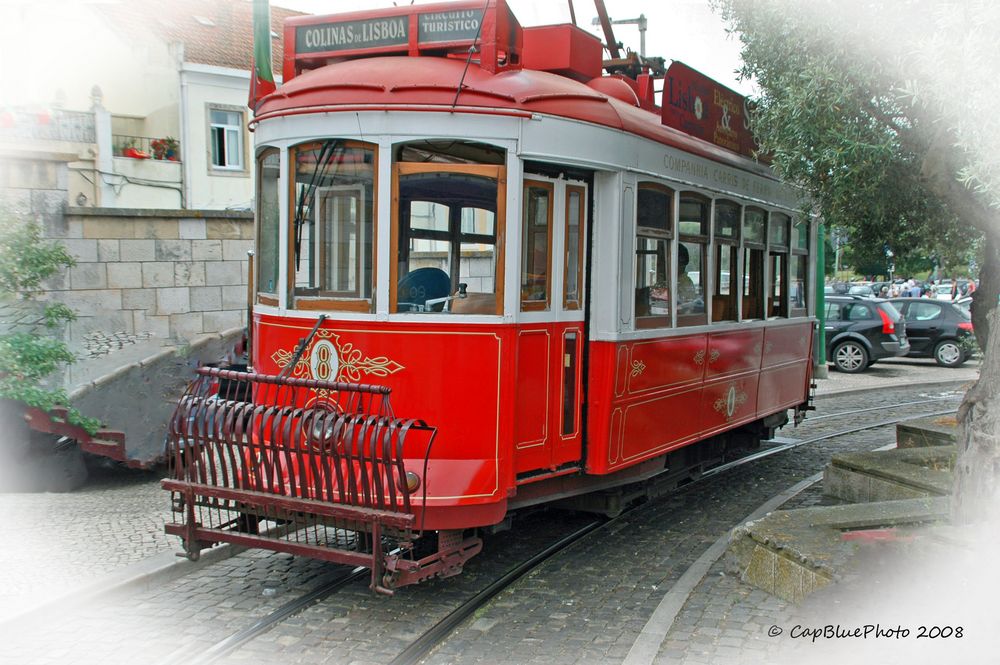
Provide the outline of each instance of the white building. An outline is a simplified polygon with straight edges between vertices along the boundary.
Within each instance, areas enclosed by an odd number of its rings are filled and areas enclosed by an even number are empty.
[[[114,2],[13,2],[0,7],[0,158],[16,158],[48,152],[68,160],[68,205],[83,207],[204,210],[249,209],[252,197],[252,143],[247,133],[249,72],[252,53],[252,3],[248,0],[134,0]],[[273,72],[281,72],[281,24],[285,17],[299,13],[272,7]]]

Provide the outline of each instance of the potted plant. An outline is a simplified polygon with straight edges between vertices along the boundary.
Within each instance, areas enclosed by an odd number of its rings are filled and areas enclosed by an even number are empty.
[[[166,159],[166,139],[158,139],[151,140],[151,148],[154,159],[161,160]]]
[[[176,161],[179,159],[179,141],[172,137],[168,136],[164,139],[165,145],[165,155],[167,160]]]
[[[122,151],[122,155],[125,157],[137,159],[146,159],[150,157],[149,154],[135,147],[134,142],[130,141]]]

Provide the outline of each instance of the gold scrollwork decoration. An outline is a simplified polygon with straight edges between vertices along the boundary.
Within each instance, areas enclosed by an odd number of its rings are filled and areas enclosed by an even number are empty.
[[[645,363],[640,360],[633,360],[632,365],[631,373],[631,377],[634,378],[639,376],[645,371],[647,367]]]
[[[695,363],[700,366],[704,364],[706,352],[703,348],[702,350],[697,351],[693,359]]]
[[[713,405],[714,410],[724,416],[727,422],[732,420],[736,412],[748,399],[748,395],[744,391],[737,389],[736,384],[730,386],[726,394],[715,401]]]
[[[709,364],[713,363],[719,359],[721,355],[720,351],[716,349],[712,349],[709,355]]]
[[[291,372],[291,376],[343,382],[358,382],[366,376],[385,377],[405,369],[401,364],[392,360],[385,356],[368,357],[352,343],[342,341],[339,335],[329,330],[320,330],[308,350],[302,355]],[[271,358],[279,368],[284,369],[292,360],[294,352],[279,348],[272,354]]]

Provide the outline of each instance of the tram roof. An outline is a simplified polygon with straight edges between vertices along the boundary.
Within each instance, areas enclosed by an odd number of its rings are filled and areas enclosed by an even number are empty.
[[[271,117],[305,113],[373,109],[475,112],[491,114],[542,114],[578,120],[626,132],[737,168],[773,178],[769,168],[752,160],[663,124],[659,115],[641,108],[615,89],[615,82],[628,85],[612,77],[601,77],[587,84],[558,74],[528,69],[511,70],[492,73],[475,66],[468,67],[463,59],[439,57],[381,56],[360,58],[331,64],[302,73],[262,100],[256,114],[256,122]],[[595,84],[612,94],[595,89]],[[461,82],[461,94],[455,96]]]

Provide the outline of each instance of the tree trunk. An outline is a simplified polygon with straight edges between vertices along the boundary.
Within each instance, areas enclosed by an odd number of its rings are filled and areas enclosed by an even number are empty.
[[[984,356],[979,379],[967,393],[958,411],[958,456],[954,472],[954,483],[951,509],[953,522],[957,524],[967,524],[991,519],[1000,516],[1000,334],[990,335],[988,346],[983,348]],[[988,314],[990,328],[995,332],[1000,330],[1000,310],[996,309],[994,296],[994,306]]]
[[[989,335],[990,331],[989,314],[996,308],[1000,291],[1000,240],[996,233],[985,233],[985,241],[983,265],[980,271],[980,285],[974,293],[971,311],[976,338],[981,348],[985,352],[989,345]]]

